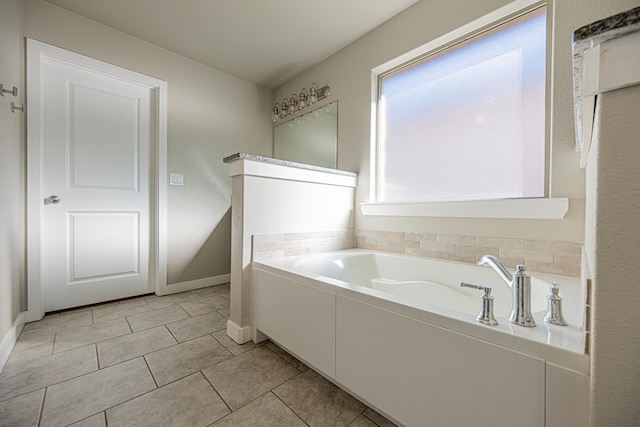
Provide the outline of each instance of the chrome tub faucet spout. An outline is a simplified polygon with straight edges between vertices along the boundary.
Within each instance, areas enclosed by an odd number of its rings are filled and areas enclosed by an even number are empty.
[[[489,266],[496,272],[512,291],[512,310],[509,318],[509,322],[522,326],[535,328],[536,324],[531,313],[531,276],[526,273],[526,269],[524,265],[518,265],[516,270],[512,275],[497,258],[491,255],[484,255],[477,264],[483,266]]]

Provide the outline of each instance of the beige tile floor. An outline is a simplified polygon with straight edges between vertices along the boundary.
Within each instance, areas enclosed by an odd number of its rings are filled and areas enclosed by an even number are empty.
[[[272,343],[238,345],[226,336],[225,328],[229,310],[229,285],[221,285],[162,297],[146,296],[51,314],[40,321],[26,324],[4,369],[0,374],[0,426],[249,426],[352,426],[357,427],[394,426],[391,422],[335,386]]]

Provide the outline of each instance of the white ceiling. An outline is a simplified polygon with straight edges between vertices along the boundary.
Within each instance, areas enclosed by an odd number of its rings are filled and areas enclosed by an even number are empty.
[[[154,44],[265,87],[273,88],[307,68],[320,62],[420,0],[316,0],[312,2],[303,0],[45,0],[51,3]]]

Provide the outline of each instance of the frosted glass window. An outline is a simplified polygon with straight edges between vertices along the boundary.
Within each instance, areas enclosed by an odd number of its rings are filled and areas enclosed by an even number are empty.
[[[379,83],[378,115],[379,123],[377,199],[384,202],[458,200],[541,197],[545,195],[546,8],[542,7],[437,53],[381,77]]]

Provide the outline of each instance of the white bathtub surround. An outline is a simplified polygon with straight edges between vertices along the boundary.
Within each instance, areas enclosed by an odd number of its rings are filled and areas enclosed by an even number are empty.
[[[250,267],[252,252],[252,236],[258,234],[308,232],[312,233],[327,230],[348,230],[354,228],[354,203],[357,178],[355,173],[293,163],[265,157],[245,154],[237,154],[224,160],[229,164],[229,174],[232,179],[231,310],[227,329],[228,335],[240,344],[251,339],[250,284]]]
[[[525,263],[528,270],[573,277],[580,277],[582,254],[582,245],[577,243],[484,236],[470,236],[435,233],[422,233],[361,230],[356,230],[356,247],[400,254],[470,263],[477,263],[483,255],[490,254],[497,256],[509,269],[514,269],[517,264]]]
[[[494,425],[513,425],[514,419],[531,426],[585,425],[589,358],[583,354],[583,330],[582,325],[584,301],[579,280],[575,278],[533,273],[533,312],[539,327],[525,328],[507,323],[512,295],[500,278],[491,270],[467,264],[423,259],[355,249],[323,254],[253,262],[253,326],[323,373],[385,414],[405,425],[419,425],[427,419],[435,425],[466,425],[477,421],[477,414],[483,414],[483,423]],[[480,292],[458,287],[460,280],[493,286],[499,325],[495,327],[478,324],[475,319],[480,307]],[[566,327],[547,325],[543,322],[549,285],[552,280],[560,281],[565,314],[571,326]],[[500,409],[490,410],[490,402],[499,402]],[[481,398],[487,390],[492,390],[487,400]],[[379,345],[382,335],[386,345]],[[458,410],[462,401],[465,411]]]
[[[583,336],[584,324],[584,293],[578,278],[532,272],[532,311],[538,327],[526,328],[510,324],[507,320],[511,310],[512,296],[511,291],[493,270],[469,264],[399,255],[360,249],[350,249],[279,259],[254,261],[254,269],[272,271],[279,270],[293,274],[303,281],[312,280],[315,286],[335,293],[347,288],[349,296],[356,293],[393,302],[416,310],[408,310],[413,315],[428,321],[437,322],[442,326],[469,334],[481,334],[484,339],[550,360],[577,371],[588,372],[588,358],[584,357]],[[481,306],[481,292],[459,286],[461,281],[492,286],[495,312],[499,325],[494,328],[477,324],[476,318]],[[565,327],[546,325],[543,320],[546,313],[548,295],[553,281],[559,282],[564,314],[571,326]]]

